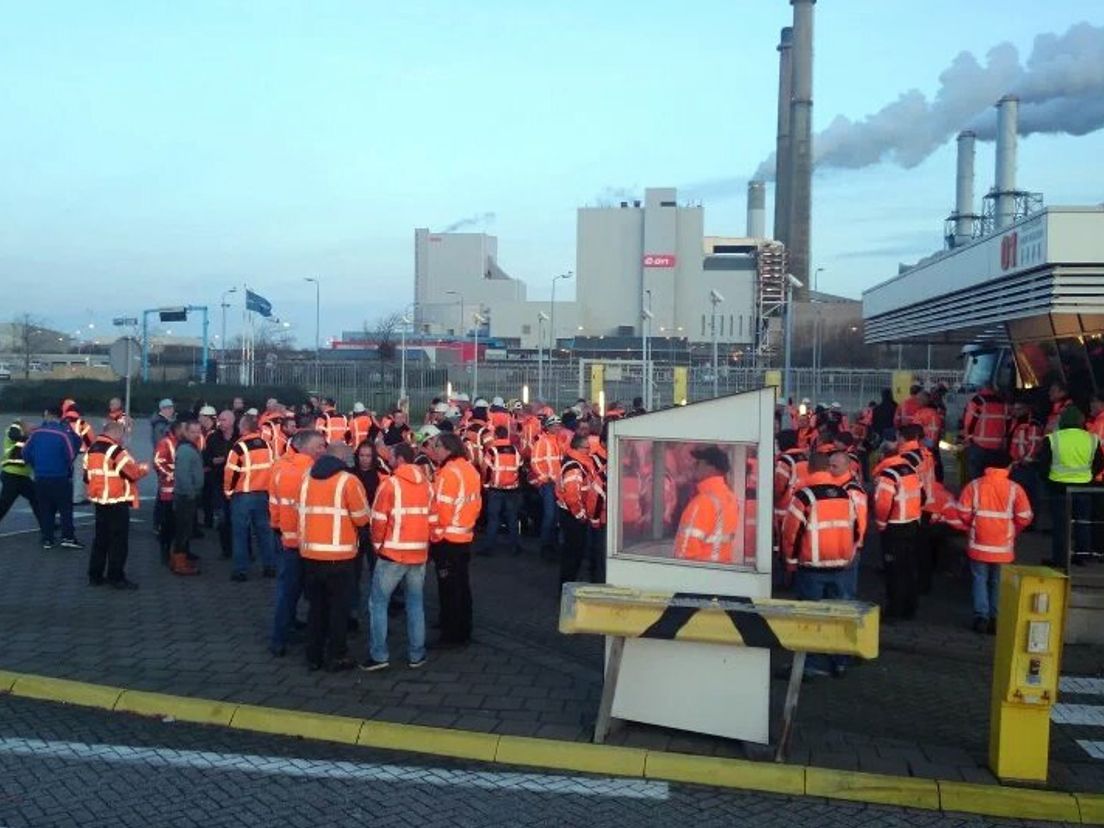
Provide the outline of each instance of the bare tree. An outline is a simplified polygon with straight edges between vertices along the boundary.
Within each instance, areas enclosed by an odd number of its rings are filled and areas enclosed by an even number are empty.
[[[396,352],[395,339],[400,330],[400,326],[404,324],[402,314],[397,312],[379,317],[374,324],[364,323],[364,331],[371,340],[375,341],[379,355],[381,360],[389,360],[393,358]]]
[[[57,350],[56,333],[46,328],[42,320],[25,312],[13,318],[12,337],[13,348],[20,357],[23,363],[24,379],[30,379],[31,364],[35,355],[48,350]]]

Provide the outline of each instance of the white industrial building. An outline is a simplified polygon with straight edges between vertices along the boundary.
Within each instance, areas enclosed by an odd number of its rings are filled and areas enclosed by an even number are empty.
[[[620,337],[641,335],[645,324],[651,337],[686,339],[692,344],[716,341],[724,345],[753,346],[765,338],[760,323],[781,299],[782,248],[763,238],[763,202],[761,185],[756,183],[749,193],[748,225],[756,237],[705,237],[703,208],[699,205],[679,205],[675,188],[647,188],[643,200],[578,209],[575,284],[576,301],[528,301],[524,283],[509,276],[497,263],[497,238],[481,233],[435,233],[419,228],[415,235],[415,319],[418,332],[439,335],[467,335],[473,328],[473,313],[480,312],[488,321],[481,333],[529,350],[576,337]]]

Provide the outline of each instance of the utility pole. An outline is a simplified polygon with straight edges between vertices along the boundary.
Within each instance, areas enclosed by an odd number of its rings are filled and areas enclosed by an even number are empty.
[[[724,297],[717,290],[710,290],[710,299],[712,306],[712,352],[713,374],[713,398],[719,397],[719,370],[718,347],[717,314],[717,307],[724,301]]]
[[[321,394],[320,345],[320,279],[317,277],[305,277],[305,281],[315,285],[316,295],[316,306],[315,369],[315,392]]]

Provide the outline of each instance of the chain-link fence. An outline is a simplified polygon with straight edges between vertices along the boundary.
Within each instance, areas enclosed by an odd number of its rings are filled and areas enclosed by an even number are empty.
[[[470,363],[433,367],[407,365],[406,382],[411,411],[420,411],[435,397],[443,397],[449,387],[472,396],[514,398],[542,399],[560,409],[581,397],[592,399],[598,395],[592,385],[592,366],[601,365],[606,402],[620,401],[629,404],[634,397],[643,397],[643,366],[639,360],[563,360],[538,366],[535,362],[498,361],[474,365]],[[253,382],[296,386],[334,397],[340,407],[348,409],[357,400],[376,410],[395,405],[399,394],[401,368],[398,362],[347,361],[322,363],[317,368],[314,362],[257,363],[253,370]],[[825,369],[793,368],[791,394],[796,401],[806,397],[817,403],[839,402],[846,411],[858,411],[871,399],[878,399],[883,388],[891,388],[895,371],[875,369]],[[717,393],[722,395],[764,387],[766,372],[750,368],[720,368],[716,384]],[[652,408],[660,408],[680,402],[676,397],[676,365],[652,364]],[[686,401],[690,402],[711,398],[715,392],[712,366],[687,367]],[[957,373],[912,371],[919,382],[944,382],[953,388],[960,381]],[[237,383],[243,380],[239,362],[226,362],[219,366],[219,383]]]

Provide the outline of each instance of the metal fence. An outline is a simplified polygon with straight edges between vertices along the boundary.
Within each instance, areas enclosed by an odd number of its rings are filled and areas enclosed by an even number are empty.
[[[562,360],[539,367],[532,361],[479,363],[478,369],[471,363],[431,367],[407,365],[407,390],[412,412],[423,410],[433,397],[443,397],[450,385],[456,391],[484,397],[523,398],[526,388],[530,399],[542,399],[559,408],[569,405],[580,397],[591,399],[597,395],[591,385],[591,365],[603,364],[606,402],[621,401],[627,404],[635,397],[643,395],[643,368],[640,360]],[[398,362],[381,363],[349,360],[321,363],[319,375],[313,362],[256,363],[253,370],[253,382],[281,385],[294,385],[334,397],[340,407],[347,409],[357,400],[378,411],[397,404],[401,370]],[[892,385],[894,370],[829,368],[824,369],[798,368],[791,370],[792,395],[796,401],[806,397],[818,403],[839,402],[846,411],[857,411]],[[720,368],[716,389],[721,395],[759,388],[765,384],[765,370],[742,368]],[[652,364],[653,409],[675,404],[675,365]],[[687,368],[687,401],[697,401],[713,397],[713,371],[709,365]],[[960,381],[957,373],[915,370],[913,376],[926,383],[943,381],[953,389]],[[225,362],[219,366],[218,382],[237,384],[243,379],[239,362]]]

